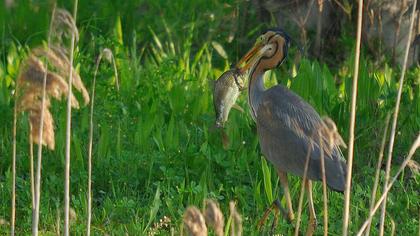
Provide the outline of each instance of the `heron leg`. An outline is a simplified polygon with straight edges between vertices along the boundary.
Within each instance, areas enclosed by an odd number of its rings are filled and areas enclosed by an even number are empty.
[[[282,215],[289,223],[293,223],[294,218],[294,214],[288,185],[287,175],[284,171],[277,170],[280,181],[280,183],[284,191],[284,195],[286,199],[286,202],[287,210],[282,207],[280,202],[277,198],[271,205],[264,213],[262,217],[259,221],[257,226],[259,230],[263,226],[268,217],[269,213],[274,210],[274,217],[273,222],[271,228],[271,234],[272,236],[275,228],[276,228],[278,221],[278,215],[280,211]]]
[[[289,188],[287,176],[287,173],[284,172],[278,169],[277,170],[278,174],[281,185],[282,186],[284,191],[284,195],[286,199],[286,204],[288,212],[287,213],[287,219],[290,223],[293,222],[294,218],[294,212],[293,210],[291,198]]]
[[[262,217],[259,221],[257,227],[258,225],[258,229],[261,229],[267,219],[270,212],[274,210],[274,217],[273,222],[271,228],[271,233],[272,233],[277,225],[278,221],[278,215],[280,211],[284,217],[286,215],[286,211],[281,205],[279,200],[277,199],[269,206],[271,207],[267,208]]]
[[[313,201],[312,188],[312,183],[310,180],[306,180],[304,184],[305,184],[306,190],[308,194],[309,210],[309,221],[308,228],[306,234],[306,236],[312,236],[314,233],[317,225],[317,221],[316,217],[315,212]]]

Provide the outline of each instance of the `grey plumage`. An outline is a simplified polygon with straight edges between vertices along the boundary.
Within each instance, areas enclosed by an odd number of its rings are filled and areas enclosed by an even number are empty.
[[[307,103],[297,95],[281,85],[277,85],[263,92],[260,99],[258,108],[256,110],[256,121],[261,148],[263,153],[272,164],[281,170],[288,173],[292,173],[299,176],[303,176],[305,163],[309,147],[312,145],[309,165],[307,175],[310,180],[322,180],[320,159],[321,155],[318,131],[322,126],[322,120],[315,110]],[[326,178],[328,186],[334,190],[342,192],[345,188],[346,168],[346,163],[338,146],[334,144],[332,150],[329,151],[330,141],[322,131],[319,136],[324,140],[323,147],[325,160]]]

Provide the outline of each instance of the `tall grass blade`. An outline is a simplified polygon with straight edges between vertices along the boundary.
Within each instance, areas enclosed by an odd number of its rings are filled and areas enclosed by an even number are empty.
[[[363,0],[359,0],[358,9],[357,32],[356,39],[356,43],[354,65],[354,72],[352,90],[351,110],[350,119],[350,123],[348,151],[347,169],[346,184],[344,206],[343,226],[342,230],[343,236],[348,236],[348,224],[350,216],[350,198],[351,188],[352,168],[353,164],[354,142],[354,136],[355,124],[356,110],[357,88],[359,71],[360,53],[361,38],[363,11]]]
[[[158,185],[153,201],[152,206],[150,209],[148,222],[147,223],[143,230],[143,234],[147,234],[146,233],[149,227],[155,218],[161,205],[161,201],[160,196],[161,194],[160,185]],[[204,217],[203,218],[204,220]]]
[[[266,193],[267,199],[268,197],[268,202],[271,204],[274,200],[272,189],[271,174],[270,168],[269,168],[265,159],[266,158],[261,158],[262,167],[263,177],[264,188]]]
[[[385,179],[384,186],[385,187],[387,186],[389,181],[393,150],[394,143],[395,139],[395,132],[396,134],[398,116],[400,105],[403,86],[407,64],[411,41],[416,9],[417,4],[417,0],[414,0],[411,16],[410,23],[409,32],[406,47],[401,75],[399,82],[399,87],[398,92],[393,118],[391,130],[391,134],[388,149],[388,154],[387,159]],[[380,236],[384,235],[384,229],[386,209],[387,195],[385,195],[385,199],[382,206],[381,213],[379,233]]]

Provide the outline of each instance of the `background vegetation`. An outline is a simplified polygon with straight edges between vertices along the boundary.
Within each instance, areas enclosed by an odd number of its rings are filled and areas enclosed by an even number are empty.
[[[90,89],[96,58],[104,47],[114,50],[120,79],[120,93],[116,92],[114,74],[110,66],[101,65],[96,94],[93,181],[93,231],[95,235],[109,234],[114,235],[148,233],[155,223],[167,215],[171,220],[169,226],[158,229],[158,234],[167,235],[172,229],[178,232],[185,207],[193,204],[201,207],[205,198],[217,199],[226,213],[229,200],[235,200],[243,217],[245,235],[259,234],[255,224],[274,197],[281,196],[277,175],[273,168],[265,162],[259,149],[255,125],[247,112],[232,111],[226,129],[231,144],[225,151],[218,131],[212,131],[214,120],[211,83],[250,47],[265,25],[259,24],[249,2],[229,1],[225,2],[201,0],[155,1],[80,1],[77,24],[80,32],[80,40],[75,53],[75,63],[86,85]],[[0,13],[0,218],[0,234],[8,233],[7,221],[10,217],[11,156],[12,127],[15,83],[20,63],[30,48],[45,42],[52,5],[50,1],[17,1],[14,7],[7,9],[1,4]],[[367,53],[362,53],[358,95],[355,156],[350,229],[354,232],[366,220],[377,157],[386,116],[394,108],[400,68],[386,64],[377,64]],[[284,83],[312,104],[320,114],[329,116],[335,121],[342,136],[347,137],[352,72],[355,24],[349,24],[340,37],[337,52],[344,54],[345,60],[327,64],[313,59],[302,59],[298,75],[292,79],[292,59],[283,67],[268,74],[268,84]],[[65,102],[54,102],[52,107],[56,128],[56,151],[44,151],[40,227],[45,236],[60,230],[62,215],[65,133]],[[73,111],[71,181],[71,205],[75,212],[71,231],[76,235],[84,234],[86,221],[87,152],[89,121],[89,107]],[[416,235],[419,225],[419,176],[411,178],[404,174],[388,196],[387,233],[390,229],[391,219],[395,222],[398,235]],[[407,153],[409,146],[420,130],[420,67],[414,65],[408,72],[403,92],[393,162],[398,164]],[[17,234],[29,234],[31,221],[31,202],[28,154],[28,123],[23,115],[18,121]],[[342,223],[343,194],[329,192],[330,235],[340,235]],[[319,223],[322,215],[322,186],[317,182],[314,186],[314,195]],[[292,176],[291,191],[296,209],[300,186],[299,179]],[[277,229],[279,233],[289,234],[293,228],[282,219]],[[58,7],[72,9],[72,1],[58,1]],[[242,94],[239,103],[247,111],[246,94]],[[291,35],[297,35],[298,30],[288,29]],[[306,209],[302,221],[307,222]],[[320,224],[317,232],[323,232]],[[292,49],[291,58],[296,54]]]

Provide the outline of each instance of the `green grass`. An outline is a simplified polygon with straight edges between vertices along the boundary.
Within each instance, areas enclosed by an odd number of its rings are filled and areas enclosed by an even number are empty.
[[[262,25],[250,24],[255,17],[251,10],[249,19],[235,18],[233,12],[246,10],[246,5],[226,4],[215,1],[181,1],[146,1],[118,3],[111,1],[81,1],[79,8],[78,26],[81,33],[81,40],[76,51],[75,62],[87,87],[91,86],[96,58],[102,48],[109,47],[114,51],[120,76],[121,88],[119,94],[115,89],[112,68],[102,64],[97,81],[93,162],[93,209],[92,228],[94,235],[110,234],[114,235],[147,233],[151,225],[165,216],[171,217],[171,228],[179,231],[184,210],[189,205],[203,206],[204,198],[216,198],[226,214],[230,200],[236,200],[244,221],[244,235],[257,235],[256,223],[273,198],[282,196],[276,173],[270,164],[265,162],[259,148],[255,125],[249,115],[245,92],[238,102],[247,112],[232,110],[226,130],[231,142],[227,151],[223,149],[220,133],[211,131],[214,121],[211,87],[211,82],[251,46]],[[354,171],[350,231],[356,232],[367,216],[377,157],[386,114],[392,111],[395,101],[400,70],[386,65],[376,66],[365,54],[361,63],[358,99]],[[29,3],[23,2],[10,12],[1,9],[7,20],[1,22],[2,34],[0,73],[0,217],[9,220],[10,208],[12,118],[14,99],[12,95],[20,62],[30,47],[45,40],[49,11],[46,3]],[[287,85],[315,107],[323,115],[328,115],[335,121],[342,136],[347,137],[353,59],[352,44],[343,46],[349,49],[346,61],[332,67],[310,59],[302,60],[298,77],[291,79],[287,69],[281,68],[269,74],[268,84],[282,83]],[[56,151],[44,151],[43,163],[40,228],[45,236],[55,234],[58,214],[62,221],[64,170],[65,122],[64,102],[55,102],[52,109],[56,126]],[[89,107],[73,112],[71,178],[71,205],[77,215],[70,231],[77,235],[83,234],[86,226],[87,153]],[[416,235],[418,224],[420,178],[410,179],[401,178],[389,195],[386,227],[389,233],[391,218],[395,221],[398,235]],[[420,68],[410,68],[403,95],[396,142],[394,163],[398,163],[405,154],[420,129]],[[24,115],[18,120],[17,231],[19,235],[29,234],[31,222],[31,203],[28,154],[28,124]],[[330,235],[339,235],[342,229],[343,195],[329,191]],[[322,186],[318,182],[314,186],[315,207],[318,213],[318,222],[322,222]],[[291,191],[295,210],[300,190],[300,179],[292,176]],[[277,231],[286,235],[292,233],[292,227],[281,219]],[[233,41],[229,42],[228,37],[237,20],[240,24]],[[215,41],[222,46],[227,55],[225,60],[213,45]],[[8,233],[9,227],[0,224],[0,234]],[[308,219],[306,208],[303,215],[303,228]],[[71,9],[71,4],[62,2],[57,5]],[[171,229],[161,229],[160,234],[167,235]],[[317,232],[323,232],[320,223]],[[29,33],[22,29],[31,29]]]

